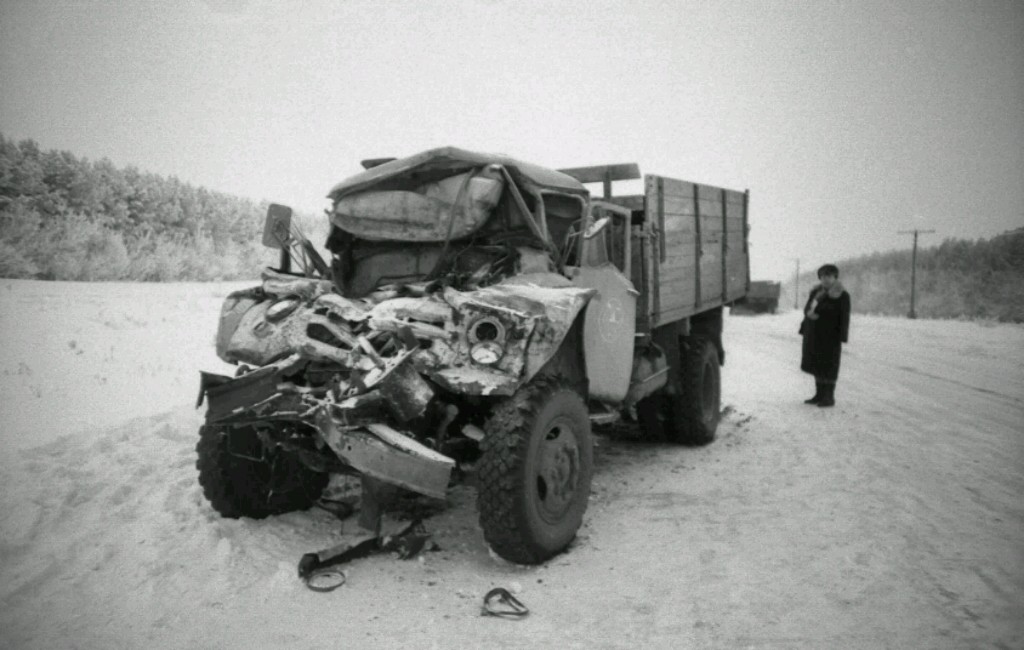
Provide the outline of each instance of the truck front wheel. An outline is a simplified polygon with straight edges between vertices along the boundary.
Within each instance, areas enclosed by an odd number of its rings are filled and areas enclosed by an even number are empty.
[[[254,428],[207,425],[200,428],[200,438],[196,447],[199,478],[204,494],[216,511],[226,518],[248,517],[256,519],[291,511],[308,509],[320,496],[330,480],[327,474],[313,471],[301,463],[296,456],[278,449],[265,449]]]
[[[583,398],[565,382],[544,378],[536,380],[496,407],[487,424],[477,471],[479,516],[485,539],[494,551],[505,559],[518,564],[539,564],[565,549],[573,539],[582,522],[589,498],[593,456],[589,417]]]

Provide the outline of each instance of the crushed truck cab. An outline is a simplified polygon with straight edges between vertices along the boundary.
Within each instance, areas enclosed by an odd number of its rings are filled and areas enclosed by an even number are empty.
[[[631,165],[558,172],[505,157],[443,147],[407,158],[366,161],[367,170],[331,188],[329,263],[290,224],[290,209],[271,205],[263,242],[281,249],[281,268],[264,271],[261,285],[230,294],[223,305],[216,342],[219,357],[238,367],[234,377],[202,372],[199,402],[208,406],[197,449],[199,478],[210,504],[225,516],[261,517],[312,505],[335,472],[363,477],[363,513],[379,513],[381,487],[392,486],[443,499],[457,466],[476,473],[481,524],[490,547],[511,561],[536,564],[565,549],[579,528],[589,495],[592,466],[591,421],[638,417],[652,434],[686,441],[686,435],[665,424],[675,415],[667,405],[693,384],[679,352],[699,340],[721,349],[721,304],[743,295],[722,290],[719,301],[705,301],[668,319],[658,311],[658,253],[667,238],[665,213],[651,220],[645,199],[607,196],[594,200],[584,184],[600,168],[605,184],[633,173]],[[717,384],[712,405],[703,387],[696,426],[706,428],[690,441],[701,442],[717,421]],[[360,520],[368,528],[379,527],[379,514]],[[700,369],[717,382],[717,370]],[[745,200],[742,240],[745,265]]]

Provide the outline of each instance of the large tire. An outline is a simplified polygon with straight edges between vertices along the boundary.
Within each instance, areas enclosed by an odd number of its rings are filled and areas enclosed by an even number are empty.
[[[673,420],[673,402],[670,396],[662,390],[639,401],[636,405],[637,418],[642,438],[647,441],[661,441],[669,438],[666,432]]]
[[[593,452],[588,411],[581,396],[567,384],[551,379],[537,379],[496,407],[485,428],[487,434],[481,444],[481,458],[478,464],[478,509],[485,540],[502,558],[518,564],[538,564],[563,551],[575,537],[588,503],[592,474]]]
[[[308,509],[320,497],[329,480],[328,474],[313,471],[302,464],[296,456],[279,449],[266,450],[254,429],[247,427],[237,428],[207,425],[200,428],[200,437],[196,447],[199,478],[204,494],[216,511],[226,518],[248,517],[256,519],[291,511]]]
[[[679,395],[670,395],[662,391],[641,400],[637,405],[637,415],[643,436],[652,440],[662,440],[696,446],[708,444],[714,440],[719,420],[720,408],[720,367],[718,351],[713,341],[703,337],[685,337],[680,340],[680,362],[678,374]]]
[[[686,337],[681,340],[681,395],[678,401],[680,411],[676,426],[666,428],[666,433],[670,440],[689,445],[704,445],[714,441],[720,416],[720,366],[718,350],[713,340],[701,337]]]

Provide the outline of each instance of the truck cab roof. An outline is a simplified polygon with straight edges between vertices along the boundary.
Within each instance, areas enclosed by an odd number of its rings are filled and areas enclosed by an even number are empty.
[[[332,187],[327,197],[334,200],[370,189],[388,190],[400,185],[406,185],[412,180],[428,181],[492,164],[504,166],[519,186],[526,191],[550,191],[588,196],[588,191],[582,183],[567,174],[499,154],[478,153],[454,147],[442,147],[380,164],[348,178]]]

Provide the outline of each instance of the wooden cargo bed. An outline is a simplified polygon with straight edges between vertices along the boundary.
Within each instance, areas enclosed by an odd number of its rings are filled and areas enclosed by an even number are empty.
[[[602,199],[633,210],[632,263],[631,279],[640,293],[637,315],[637,331],[645,331],[728,304],[745,296],[749,287],[748,215],[749,193],[646,174],[644,195],[611,197]]]

